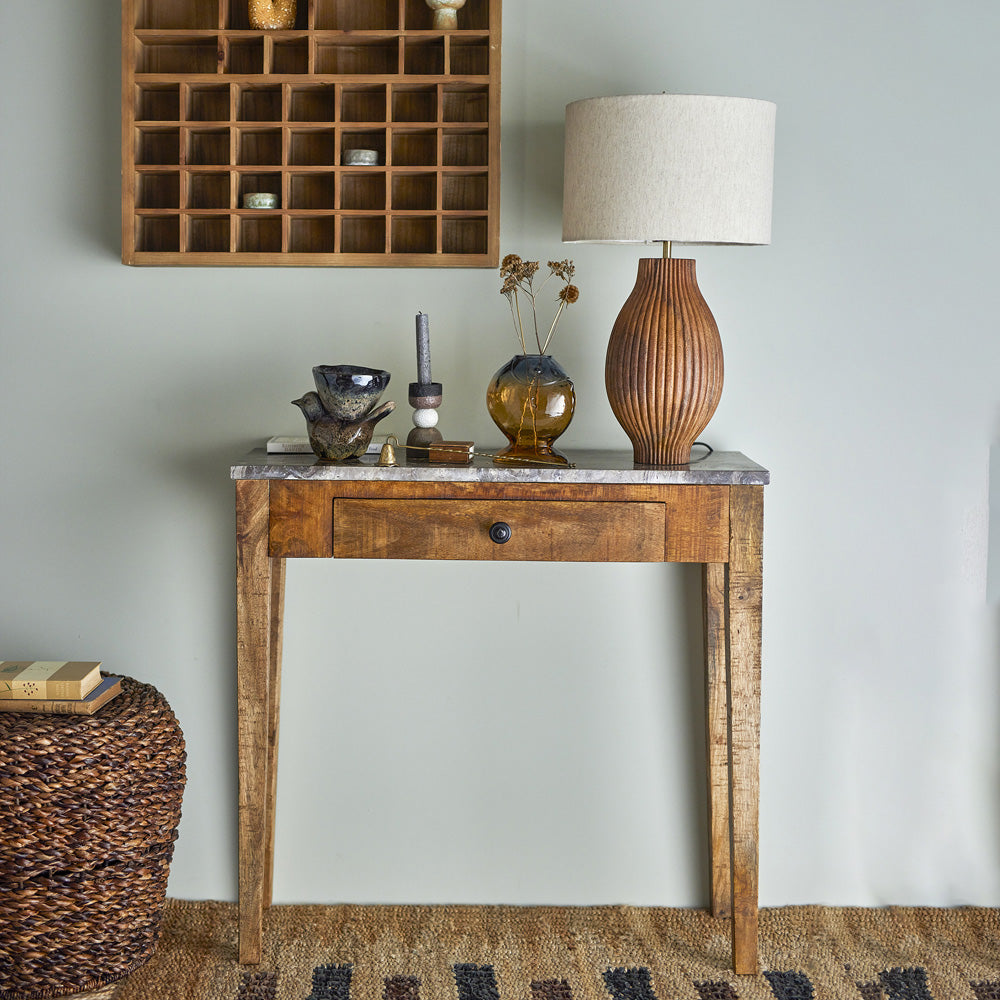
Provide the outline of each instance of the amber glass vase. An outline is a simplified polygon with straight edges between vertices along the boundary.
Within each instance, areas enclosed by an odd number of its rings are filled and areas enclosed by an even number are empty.
[[[291,29],[295,27],[297,1],[293,0],[248,0],[248,18],[251,29],[262,30]]]
[[[550,355],[516,355],[492,377],[487,393],[487,406],[490,416],[510,442],[493,460],[498,463],[515,464],[568,465],[568,459],[553,449],[553,441],[565,431],[571,422],[575,406],[575,393],[573,384],[562,368]]]

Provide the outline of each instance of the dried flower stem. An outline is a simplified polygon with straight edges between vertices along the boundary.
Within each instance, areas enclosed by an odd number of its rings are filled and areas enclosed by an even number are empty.
[[[549,330],[544,343],[541,348],[540,353],[544,354],[547,347],[551,339],[560,316],[567,303],[564,298],[560,303]]]
[[[519,306],[516,306],[516,295],[507,295],[512,314],[512,317],[514,321],[515,333],[518,336],[523,354],[527,354],[523,333],[523,326],[521,322],[520,315]]]
[[[531,300],[532,310],[532,315],[535,339],[539,349],[539,353],[542,353],[541,348],[541,343],[539,335],[535,295],[531,290],[531,282],[529,279],[529,287],[528,294]]]

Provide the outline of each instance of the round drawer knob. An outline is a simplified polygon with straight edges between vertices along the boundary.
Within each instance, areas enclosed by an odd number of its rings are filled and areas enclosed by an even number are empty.
[[[493,524],[489,530],[489,537],[494,543],[503,544],[511,539],[512,529],[506,522],[500,521]]]

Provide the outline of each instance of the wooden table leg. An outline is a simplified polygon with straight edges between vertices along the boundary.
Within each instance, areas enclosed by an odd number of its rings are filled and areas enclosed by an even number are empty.
[[[726,668],[725,563],[702,564],[702,582],[706,683],[706,724],[711,911],[713,916],[725,918],[731,916],[732,880],[730,858],[730,812],[727,673]]]
[[[758,842],[762,576],[763,490],[760,486],[731,486],[730,491],[730,559],[726,574],[726,617],[729,676],[729,725],[733,908],[733,961],[736,974],[758,973]]]
[[[270,652],[272,585],[272,561],[268,556],[268,502],[269,486],[267,480],[237,480],[236,485],[237,561],[237,668],[239,803],[239,961],[245,964],[257,964],[261,961],[268,812],[267,808],[269,695],[271,662]]]
[[[263,906],[267,909],[272,903],[273,884],[279,727],[285,575],[285,559],[273,558],[271,562],[271,592],[269,658],[268,737],[265,863]]]

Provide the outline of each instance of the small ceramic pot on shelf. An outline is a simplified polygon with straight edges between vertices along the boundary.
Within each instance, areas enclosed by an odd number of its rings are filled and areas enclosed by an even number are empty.
[[[295,27],[297,8],[297,0],[248,0],[248,20],[251,28],[257,30],[289,30]]]
[[[434,13],[433,24],[434,30],[446,30],[458,28],[457,11],[464,6],[466,0],[425,0],[426,4]]]

